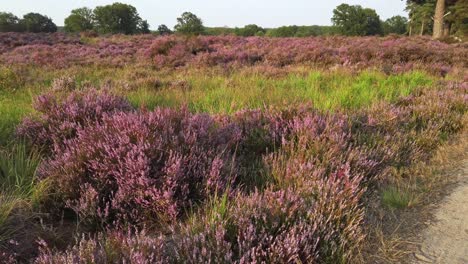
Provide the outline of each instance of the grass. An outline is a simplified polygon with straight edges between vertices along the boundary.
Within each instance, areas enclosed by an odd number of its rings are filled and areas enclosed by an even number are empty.
[[[47,192],[47,181],[37,182],[36,175],[37,168],[41,160],[41,156],[39,152],[35,150],[30,150],[23,144],[15,144],[7,149],[0,150],[0,243],[10,238],[17,231],[11,223],[13,217],[19,214],[24,218],[29,218],[32,213],[32,209],[38,205]]]
[[[392,187],[388,187],[388,188],[382,191],[382,201],[383,205],[389,208],[400,209],[408,208],[409,207],[414,204],[415,197],[407,190],[401,189],[403,188]]]
[[[311,104],[320,110],[351,110],[367,107],[379,100],[392,101],[399,97],[408,95],[418,87],[429,86],[437,79],[419,70],[399,75],[386,75],[380,72],[369,70],[356,73],[344,70],[332,71],[322,71],[304,68],[289,69],[282,74],[273,74],[256,70],[246,71],[247,70],[226,71],[218,69],[189,69],[174,71],[160,71],[134,66],[112,69],[90,66],[64,69],[47,72],[34,68],[28,68],[16,71],[23,73],[17,84],[11,83],[16,89],[0,89],[0,146],[5,145],[13,140],[13,130],[24,116],[32,112],[31,102],[36,95],[46,91],[54,79],[63,76],[74,76],[78,86],[86,84],[101,86],[109,82],[137,107],[144,107],[151,110],[158,106],[167,107],[177,107],[186,106],[193,112],[224,113],[228,114],[244,109],[255,109],[273,106],[277,107],[301,104]],[[127,84],[133,87],[132,92],[121,88]],[[161,83],[156,88],[154,82]]]
[[[341,72],[326,72],[312,71],[306,74],[293,73],[280,78],[271,78],[263,75],[244,73],[235,73],[228,76],[216,75],[209,75],[201,76],[197,74],[186,74],[185,80],[190,88],[180,89],[173,89],[166,87],[156,90],[143,87],[127,94],[133,104],[137,106],[143,105],[150,109],[159,106],[177,107],[183,105],[188,106],[190,110],[197,112],[222,113],[232,113],[242,109],[261,108],[267,106],[288,106],[292,104],[311,104],[315,107],[322,110],[335,110],[342,109],[351,110],[369,106],[377,100],[385,100],[392,101],[399,97],[408,95],[418,87],[432,85],[433,78],[421,72],[412,72],[399,75],[387,76],[381,73],[372,71],[365,71],[356,75],[351,73]]]
[[[4,146],[9,143],[13,140],[13,133],[16,125],[20,122],[23,117],[32,111],[32,106],[31,106],[33,95],[27,90],[21,90],[9,93],[0,91],[0,146]]]

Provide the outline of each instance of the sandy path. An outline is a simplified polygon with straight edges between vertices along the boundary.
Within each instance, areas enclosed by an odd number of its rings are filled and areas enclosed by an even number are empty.
[[[468,264],[468,161],[465,161],[458,176],[459,180],[459,184],[448,197],[444,199],[434,213],[434,220],[422,234],[423,242],[419,251],[415,255],[416,260],[415,263],[429,263],[452,264]]]

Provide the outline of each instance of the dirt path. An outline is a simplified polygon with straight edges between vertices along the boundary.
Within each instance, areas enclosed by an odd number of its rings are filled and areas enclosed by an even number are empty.
[[[459,181],[458,185],[449,196],[444,199],[434,213],[434,220],[422,234],[422,244],[420,250],[414,254],[416,261],[413,263],[429,263],[452,264],[468,264],[468,160],[464,161],[458,177]]]

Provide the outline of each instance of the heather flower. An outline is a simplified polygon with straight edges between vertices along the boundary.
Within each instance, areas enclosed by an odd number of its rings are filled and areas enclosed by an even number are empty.
[[[130,103],[126,99],[111,94],[105,91],[100,92],[93,89],[85,91],[74,91],[64,98],[57,94],[50,93],[39,96],[34,103],[34,108],[38,115],[29,117],[24,119],[17,129],[17,133],[20,137],[24,137],[34,144],[46,148],[49,152],[54,148],[61,148],[66,140],[70,139],[76,136],[77,131],[95,122],[99,122],[104,114],[132,110]],[[71,85],[66,80],[67,86]]]
[[[157,109],[153,112],[145,113],[116,113],[112,115],[105,114],[100,122],[93,125],[77,129],[75,138],[67,140],[65,146],[42,165],[39,171],[42,177],[53,179],[64,200],[80,215],[85,219],[96,219],[95,209],[108,212],[101,222],[110,223],[116,220],[125,220],[140,223],[153,219],[175,219],[186,209],[214,192],[221,190],[230,182],[234,181],[236,173],[232,152],[239,139],[236,129],[220,127],[208,115],[193,115],[184,110]],[[77,184],[86,188],[76,188]]]

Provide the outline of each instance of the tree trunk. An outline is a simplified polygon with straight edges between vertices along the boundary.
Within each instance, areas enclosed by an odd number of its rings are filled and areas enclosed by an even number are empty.
[[[436,39],[442,38],[444,35],[444,18],[446,6],[445,4],[445,0],[437,0],[434,19],[433,38]]]
[[[444,38],[447,37],[449,37],[451,32],[451,27],[452,27],[451,23],[445,23],[444,26]]]

